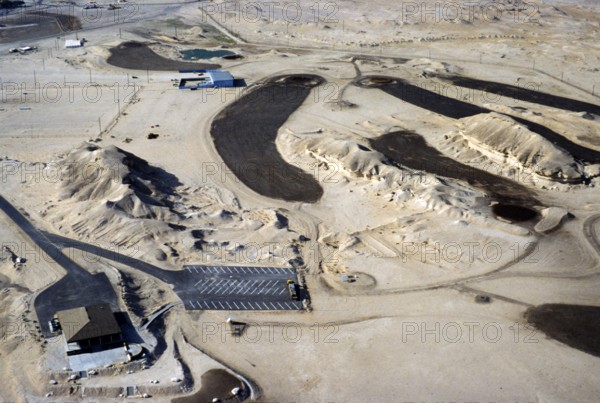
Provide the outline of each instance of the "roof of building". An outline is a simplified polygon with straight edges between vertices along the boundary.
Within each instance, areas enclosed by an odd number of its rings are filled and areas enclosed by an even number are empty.
[[[233,76],[227,71],[219,70],[208,70],[208,73],[213,81],[214,82],[218,81],[222,81],[233,80]]]
[[[81,47],[82,45],[82,44],[81,40],[71,40],[69,39],[65,41],[65,47],[69,48],[72,47]]]
[[[80,307],[57,312],[57,316],[64,334],[68,343],[80,341],[97,337],[119,334],[121,331],[109,304],[99,304],[85,307]]]

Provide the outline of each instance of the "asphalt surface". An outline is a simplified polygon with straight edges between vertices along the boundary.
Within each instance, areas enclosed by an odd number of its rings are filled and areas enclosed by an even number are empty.
[[[315,203],[322,197],[323,190],[317,180],[310,174],[290,164],[281,157],[275,143],[278,131],[291,115],[307,100],[312,88],[324,82],[321,77],[312,75],[288,75],[271,78],[222,110],[212,122],[211,133],[216,149],[225,163],[242,183],[263,196],[294,202]]]
[[[45,13],[40,14],[30,13],[24,13],[15,10],[11,15],[1,17],[0,23],[5,24],[7,28],[0,30],[0,43],[9,43],[19,41],[24,42],[42,37],[59,35],[64,31],[71,31],[81,28],[79,21],[76,17],[66,15]]]
[[[297,283],[296,271],[291,268],[259,267],[243,266],[199,266],[191,265],[184,268],[191,276],[191,280],[186,290],[180,289],[177,293],[184,303],[185,309],[216,310],[298,310],[302,309],[301,301],[291,300],[287,288],[287,281],[292,280]]]
[[[211,266],[186,266],[185,270],[177,271],[165,270],[135,258],[135,253],[126,254],[53,234],[45,233],[46,237],[51,240],[54,244],[79,250],[85,253],[88,259],[93,255],[125,265],[145,273],[173,286],[174,291],[182,301],[186,309],[191,310],[291,310],[302,309],[302,303],[298,301],[291,301],[287,293],[286,285],[287,279],[292,279],[297,283],[296,273],[294,268]]]
[[[110,303],[114,310],[118,308],[116,295],[107,277],[103,274],[92,275],[63,254],[61,250],[32,225],[25,217],[4,198],[0,195],[0,208],[32,241],[39,249],[39,253],[45,254],[44,259],[51,259],[67,271],[67,275],[40,293],[35,299],[34,308],[45,337],[51,336],[47,324],[57,311],[87,305],[102,303]]]
[[[34,307],[45,337],[51,337],[47,324],[57,311],[82,306],[108,302],[116,312],[118,310],[117,297],[108,278],[103,273],[92,275],[64,254],[60,249],[68,247],[124,264],[157,278],[173,286],[176,293],[184,302],[187,309],[268,310],[289,310],[302,309],[301,301],[290,301],[285,285],[289,278],[297,282],[295,270],[290,268],[235,268],[216,266],[194,266],[182,271],[168,271],[121,253],[70,239],[61,236],[38,231],[25,216],[9,203],[4,197],[0,196],[0,208],[31,240],[39,249],[39,254],[45,254],[44,258],[54,262],[64,268],[67,272],[65,276],[38,294],[34,302]],[[213,283],[202,283],[211,280],[220,279],[229,285],[220,292],[215,292],[207,287]],[[208,303],[215,301],[218,305]]]

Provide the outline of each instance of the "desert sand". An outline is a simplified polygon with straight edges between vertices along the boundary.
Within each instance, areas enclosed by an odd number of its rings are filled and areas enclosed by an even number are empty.
[[[7,14],[0,23],[0,175],[2,260],[0,264],[0,402],[88,401],[111,402],[146,396],[155,401],[208,401],[208,394],[266,402],[595,401],[599,395],[600,357],[600,191],[600,5],[590,0],[501,1],[490,3],[350,1],[332,2],[124,2],[87,10],[79,0],[72,4],[45,1]],[[109,295],[114,308],[128,316],[145,349],[145,358],[95,369],[83,378],[68,367],[63,336],[49,337],[38,305],[51,305],[56,283],[72,277],[82,302]],[[306,309],[293,311],[198,309],[181,298],[176,280],[187,264],[203,265],[296,268]],[[180,69],[217,68],[229,71],[242,84],[234,88],[179,90]],[[182,51],[191,49],[230,50],[236,57],[184,61]],[[232,336],[227,318],[246,323],[242,336]],[[64,48],[64,39],[84,39],[82,48]],[[237,397],[227,394],[233,384],[245,390]],[[32,51],[8,52],[23,46],[36,47]],[[61,253],[59,260],[40,244]]]

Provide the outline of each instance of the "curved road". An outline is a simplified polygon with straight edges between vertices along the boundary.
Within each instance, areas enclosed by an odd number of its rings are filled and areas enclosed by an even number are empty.
[[[34,306],[45,336],[50,336],[46,324],[58,310],[68,309],[83,305],[102,303],[110,303],[114,310],[118,308],[116,295],[108,279],[105,274],[92,275],[65,255],[58,246],[53,243],[30,223],[28,219],[7,200],[0,195],[0,208],[31,240],[39,249],[38,253],[42,253],[67,271],[67,275],[41,292],[35,297]]]

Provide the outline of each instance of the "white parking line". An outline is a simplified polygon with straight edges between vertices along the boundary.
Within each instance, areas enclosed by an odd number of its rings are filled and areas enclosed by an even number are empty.
[[[232,301],[233,305],[237,308],[235,309],[239,309],[238,305],[234,302],[236,301]]]
[[[194,305],[192,300],[190,300],[188,301],[192,308],[192,309],[196,309]]]
[[[256,280],[252,280],[248,282],[245,288],[243,293],[245,294],[249,293],[250,295],[255,289],[255,285],[257,282]]]
[[[244,309],[247,309],[243,302],[241,300],[240,303]]]
[[[217,286],[217,282],[213,280],[212,282],[202,289],[199,291],[203,294],[210,294],[213,289]]]

